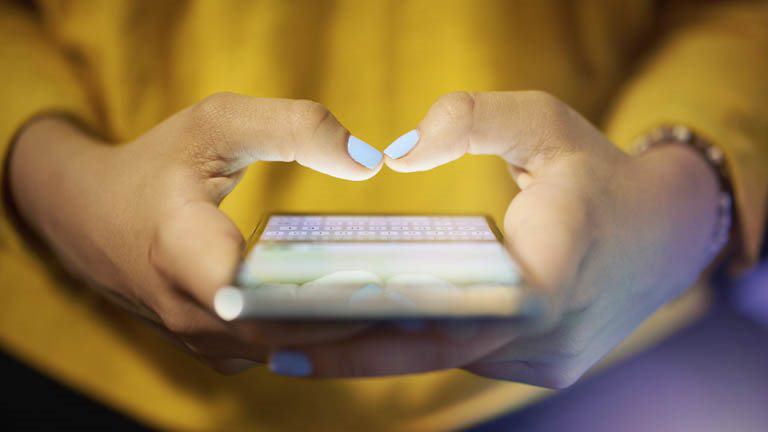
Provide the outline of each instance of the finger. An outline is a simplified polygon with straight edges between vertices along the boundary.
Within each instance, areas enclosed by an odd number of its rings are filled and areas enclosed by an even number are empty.
[[[599,134],[580,116],[557,99],[544,93],[535,91],[520,91],[522,92],[452,93],[441,97],[430,109],[415,131],[410,132],[398,139],[383,152],[387,155],[387,165],[397,171],[407,172],[428,170],[459,158],[465,154],[487,154],[500,156],[513,165],[532,171],[541,167],[540,160],[551,158],[555,155],[574,151],[580,140],[574,135]]]
[[[262,363],[246,359],[232,358],[226,359],[206,359],[206,360],[210,366],[221,374],[230,375],[240,373],[257,366]]]
[[[358,322],[325,322],[321,323],[252,321],[248,322],[225,322],[182,292],[172,291],[155,305],[160,314],[163,329],[168,331],[177,339],[183,342],[184,346],[195,353],[208,359],[237,358],[265,362],[268,346],[299,345],[328,342],[343,339],[361,332],[369,327],[372,323]]]
[[[198,200],[183,206],[159,227],[150,247],[150,258],[154,266],[179,290],[203,306],[204,311],[198,311],[178,296],[169,296],[162,304],[154,305],[154,309],[159,311],[165,325],[175,332],[191,335],[212,334],[221,335],[229,333],[235,336],[234,340],[222,338],[222,344],[208,343],[215,352],[225,352],[229,356],[237,354],[246,358],[255,358],[247,345],[245,351],[232,352],[234,342],[239,341],[240,345],[257,344],[264,345],[313,343],[344,338],[363,330],[371,324],[358,322],[352,323],[328,323],[318,324],[296,323],[252,322],[225,323],[213,314],[215,293],[221,288],[231,284],[240,261],[243,239],[238,229],[230,219],[213,204]]]
[[[262,354],[252,357],[255,359],[231,358],[222,355],[222,353],[217,353],[213,356],[207,355],[206,350],[198,348],[193,342],[186,340],[162,325],[160,323],[148,320],[148,323],[154,328],[172,344],[179,349],[189,354],[212,368],[222,374],[234,374],[264,363],[266,356]]]
[[[264,364],[266,357],[263,352],[248,359],[242,358],[232,358],[224,356],[222,352],[216,352],[214,356],[207,354],[207,350],[199,348],[195,342],[187,340],[157,322],[149,321],[149,323],[154,328],[170,342],[179,349],[191,355],[222,374],[235,374],[251,368],[260,364]],[[224,332],[224,339],[228,335]],[[221,342],[218,338],[216,342]]]
[[[217,319],[191,299],[183,297],[179,292],[168,296],[165,301],[160,302],[163,319],[158,322],[148,320],[149,324],[169,340],[176,347],[197,357],[202,358],[208,361],[222,359],[236,358],[264,363],[267,357],[267,347],[255,344],[244,344],[231,330],[228,324]]]
[[[368,322],[280,322],[257,321],[231,323],[237,328],[239,333],[247,340],[274,347],[323,343],[346,339],[362,332],[371,327],[374,323]]]
[[[192,132],[194,141],[202,144],[191,152],[194,162],[202,162],[201,166],[212,171],[213,175],[230,175],[257,161],[292,161],[326,174],[348,180],[362,180],[372,177],[381,167],[382,153],[361,140],[351,135],[327,109],[319,103],[303,100],[257,98],[229,93],[220,93],[211,96],[182,112],[186,129]]]
[[[272,371],[279,374],[291,376],[308,376],[329,378],[346,377],[368,377],[417,373],[457,367],[467,364],[500,347],[516,334],[514,329],[507,329],[503,332],[493,331],[490,327],[471,324],[471,329],[465,332],[459,324],[447,331],[436,326],[420,333],[396,331],[391,328],[378,328],[339,342],[276,351],[271,354],[269,364]]]
[[[519,383],[550,388],[565,388],[567,386],[551,378],[543,372],[536,363],[521,360],[521,361],[511,360],[513,361],[494,363],[483,363],[469,366],[464,369],[477,375],[498,380],[513,381]]]
[[[571,314],[565,322],[546,334],[528,335],[515,339],[498,350],[485,356],[475,363],[465,366],[464,369],[479,375],[491,378],[515,381],[533,385],[554,388],[564,388],[569,386],[581,377],[584,373],[610,350],[613,345],[603,345],[590,329],[594,330],[595,326],[584,322],[592,319],[584,314]]]
[[[156,269],[176,286],[203,305],[209,310],[213,310],[213,301],[216,291],[220,288],[231,284],[238,266],[244,242],[242,235],[232,221],[212,203],[201,201],[194,201],[181,206],[172,214],[166,216],[166,220],[157,228],[150,245],[149,259]]]
[[[578,188],[569,183],[568,176],[560,178],[547,178],[534,184],[517,194],[508,208],[504,221],[505,241],[512,256],[521,269],[528,285],[542,300],[538,329],[542,331],[552,327],[559,318],[572,297],[567,290],[576,283],[580,268],[588,258],[592,237],[591,217],[587,205],[588,200]]]

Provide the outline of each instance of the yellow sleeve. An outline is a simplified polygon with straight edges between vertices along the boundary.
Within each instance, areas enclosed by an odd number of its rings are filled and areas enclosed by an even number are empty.
[[[0,74],[0,152],[2,159],[0,166],[0,177],[5,184],[7,177],[5,171],[7,167],[7,160],[13,139],[25,122],[39,114],[49,112],[65,113],[86,122],[90,121],[92,115],[89,109],[86,94],[80,83],[73,68],[37,19],[32,8],[26,8],[19,2],[0,1]],[[16,236],[9,222],[7,187],[4,183],[2,190],[3,213],[0,219],[0,247],[7,248]]]
[[[737,249],[733,263],[736,269],[751,265],[758,257],[766,221],[766,204],[768,200],[768,1],[747,2],[723,1],[719,2],[683,2],[665,9],[657,43],[632,79],[627,83],[608,118],[606,132],[611,139],[625,149],[629,147],[633,139],[665,123],[686,125],[722,149],[725,153],[736,201]]]

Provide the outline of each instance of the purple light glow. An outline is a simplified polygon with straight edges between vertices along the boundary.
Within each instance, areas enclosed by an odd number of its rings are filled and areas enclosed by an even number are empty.
[[[768,261],[763,261],[751,271],[737,280],[732,287],[734,290],[734,303],[739,310],[764,326],[768,328]]]

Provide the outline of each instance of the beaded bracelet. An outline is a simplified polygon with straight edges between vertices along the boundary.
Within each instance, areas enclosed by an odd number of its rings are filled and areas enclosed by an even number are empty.
[[[687,127],[682,125],[666,125],[658,128],[646,135],[637,138],[633,146],[633,154],[638,155],[658,145],[677,143],[685,144],[699,153],[718,175],[720,190],[717,205],[717,220],[711,237],[712,239],[706,257],[706,262],[710,263],[721,251],[728,242],[732,224],[733,200],[732,188],[726,167],[724,154],[719,148],[700,137]]]

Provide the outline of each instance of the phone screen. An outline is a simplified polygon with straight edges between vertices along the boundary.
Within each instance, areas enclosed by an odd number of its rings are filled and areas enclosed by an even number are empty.
[[[254,234],[236,280],[237,287],[220,289],[215,301],[217,312],[225,319],[260,318],[314,319],[319,318],[369,318],[509,316],[519,312],[523,299],[518,269],[502,243],[500,234],[490,218],[479,215],[350,215],[274,214],[269,216],[261,230]]]

